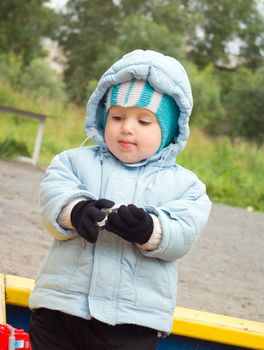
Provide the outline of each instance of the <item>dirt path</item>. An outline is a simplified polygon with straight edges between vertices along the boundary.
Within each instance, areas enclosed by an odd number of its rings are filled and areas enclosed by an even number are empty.
[[[264,322],[264,213],[250,212],[241,209],[220,205],[214,205],[209,222],[200,240],[190,253],[179,261],[179,279],[178,306],[213,312]],[[52,239],[43,229],[38,215],[38,191],[40,182],[43,176],[43,170],[24,163],[0,160],[0,273],[13,274],[33,278],[41,261],[46,254]]]

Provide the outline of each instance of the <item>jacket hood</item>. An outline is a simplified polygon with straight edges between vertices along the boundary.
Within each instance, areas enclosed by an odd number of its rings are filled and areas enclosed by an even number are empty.
[[[179,107],[180,111],[178,122],[179,126],[178,133],[175,137],[174,150],[173,154],[178,154],[184,147],[189,135],[189,118],[192,110],[193,102],[191,88],[187,73],[181,63],[173,58],[151,50],[135,50],[125,55],[111,66],[101,77],[95,90],[88,101],[87,108],[87,114],[85,124],[85,130],[87,134],[96,144],[100,145],[104,143],[104,116],[103,112],[106,92],[112,86],[135,78],[135,79],[147,81],[152,85],[154,89],[160,92],[165,93],[173,97]]]

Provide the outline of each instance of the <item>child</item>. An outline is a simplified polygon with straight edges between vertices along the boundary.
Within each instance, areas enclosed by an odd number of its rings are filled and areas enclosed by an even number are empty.
[[[103,75],[89,101],[87,109],[86,131],[95,142],[95,146],[83,147],[63,152],[54,158],[41,185],[41,214],[45,226],[55,239],[48,255],[42,264],[37,277],[35,287],[30,297],[30,308],[34,310],[31,322],[30,333],[33,350],[47,349],[52,350],[155,349],[159,334],[171,332],[172,316],[175,308],[177,283],[176,261],[188,252],[198,238],[208,219],[211,203],[206,194],[205,187],[193,173],[175,164],[175,158],[184,147],[189,134],[188,121],[192,107],[191,89],[185,69],[177,60],[153,51],[135,50],[119,60]]]

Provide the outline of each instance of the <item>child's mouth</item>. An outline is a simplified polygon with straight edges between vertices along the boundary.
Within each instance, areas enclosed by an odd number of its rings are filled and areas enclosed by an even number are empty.
[[[129,148],[134,146],[135,144],[134,142],[124,141],[125,140],[121,140],[119,141],[118,141],[121,146],[121,147],[125,148]]]

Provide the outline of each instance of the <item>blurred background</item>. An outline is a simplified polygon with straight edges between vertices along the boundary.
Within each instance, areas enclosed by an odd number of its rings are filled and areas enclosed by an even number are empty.
[[[264,212],[264,0],[88,0],[0,0],[0,239],[0,272],[34,278],[39,265],[49,249],[52,239],[43,228],[39,216],[38,191],[45,169],[55,155],[63,150],[79,146],[87,138],[83,130],[87,101],[102,73],[126,52],[139,48],[156,50],[179,59],[187,69],[193,90],[194,108],[190,119],[191,133],[186,148],[177,158],[178,163],[194,171],[206,185],[208,193],[214,204],[210,219],[202,238],[187,256],[179,261],[179,282],[178,305],[263,322],[264,316],[263,241]],[[31,156],[39,124],[38,120],[11,113],[3,113],[2,105],[49,116],[46,120],[37,167],[25,163],[9,161],[17,156]]]
[[[264,68],[264,0],[258,0],[112,0],[56,0],[0,0],[0,104],[50,116],[46,123],[39,161],[40,166],[46,167],[55,154],[65,149],[79,146],[85,138],[83,129],[86,104],[102,73],[115,61],[127,52],[138,48],[156,50],[179,59],[187,69],[193,90],[194,107],[191,119],[191,136],[185,151],[178,157],[177,162],[196,172],[206,184],[209,195],[214,202],[245,208],[249,211],[264,211]],[[5,158],[30,154],[34,144],[38,121],[0,114],[0,157]]]

